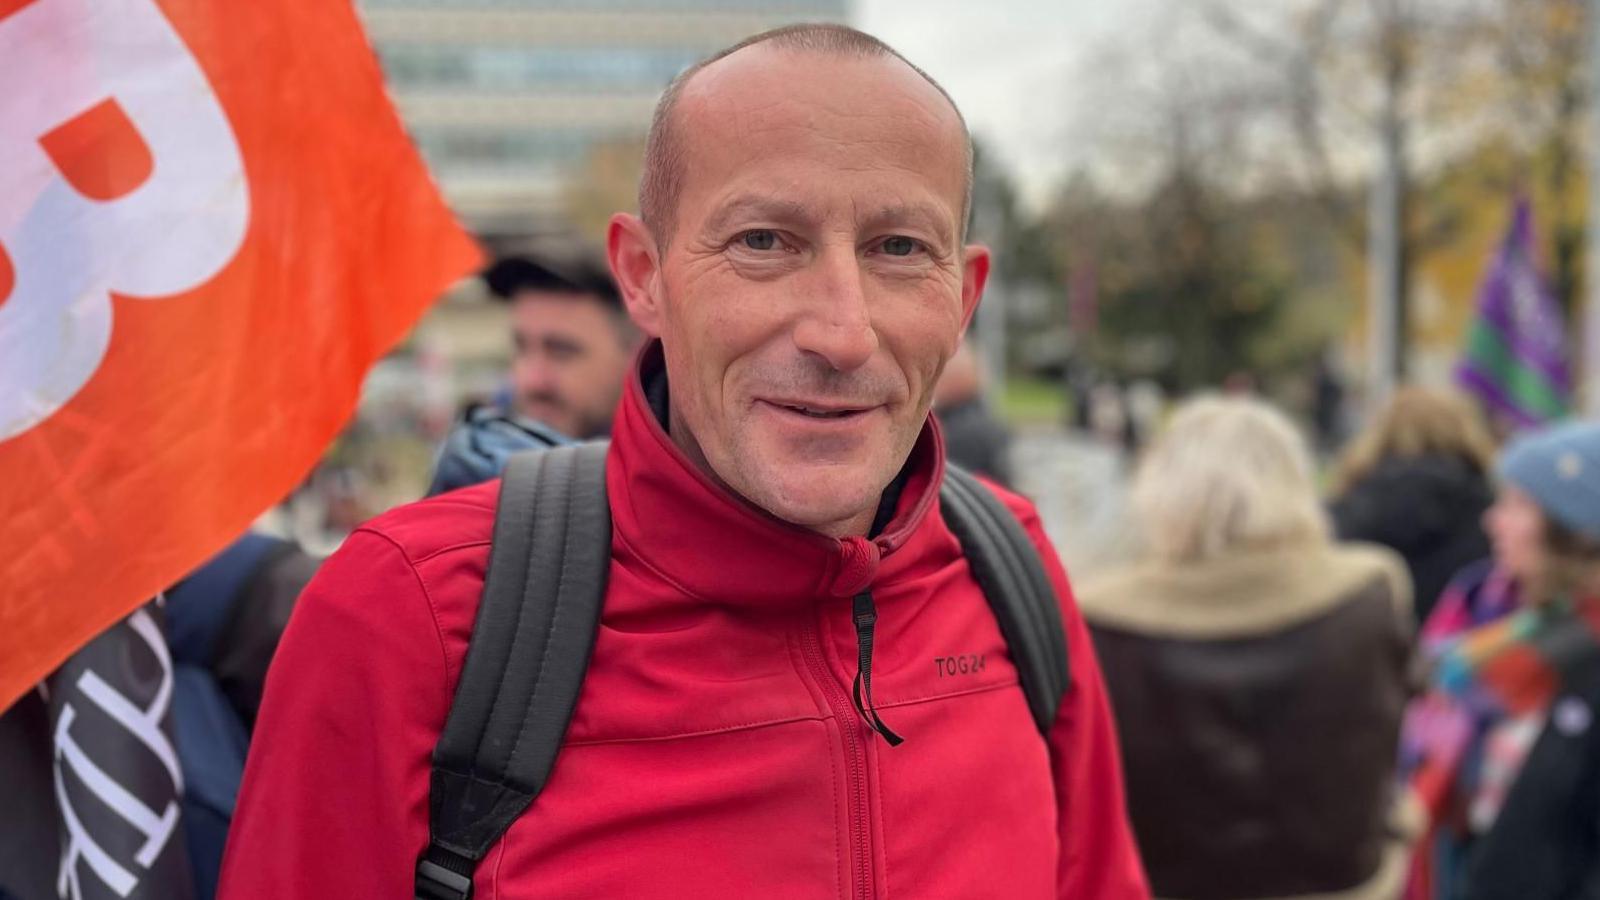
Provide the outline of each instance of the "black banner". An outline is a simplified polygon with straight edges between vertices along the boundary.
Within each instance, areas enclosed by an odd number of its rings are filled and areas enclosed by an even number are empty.
[[[181,820],[183,781],[173,734],[174,669],[165,639],[159,602],[141,608],[82,648],[46,681],[44,693],[48,705],[53,761],[50,774],[56,803],[59,846],[54,885],[60,900],[192,900],[194,893]]]

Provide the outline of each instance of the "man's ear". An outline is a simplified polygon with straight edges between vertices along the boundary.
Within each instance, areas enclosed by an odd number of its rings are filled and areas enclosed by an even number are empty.
[[[637,216],[618,212],[611,219],[608,230],[607,249],[608,261],[630,318],[650,338],[660,337],[663,312],[661,307],[660,266],[655,239],[646,225]]]
[[[964,248],[962,291],[962,334],[966,331],[974,315],[988,278],[991,266],[991,255],[988,247],[972,243]]]

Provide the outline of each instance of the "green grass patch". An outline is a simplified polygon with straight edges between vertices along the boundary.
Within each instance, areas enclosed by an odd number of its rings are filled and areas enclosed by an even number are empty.
[[[1007,379],[1004,390],[999,397],[999,412],[1006,420],[1015,423],[1039,423],[1058,424],[1065,421],[1068,401],[1065,390],[1059,382],[1013,377]]]

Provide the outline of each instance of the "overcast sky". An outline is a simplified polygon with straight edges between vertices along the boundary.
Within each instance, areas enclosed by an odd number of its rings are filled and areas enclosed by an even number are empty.
[[[1036,203],[1082,156],[1070,130],[1095,97],[1080,87],[1100,48],[1139,28],[1163,3],[1159,0],[854,0],[856,24],[891,44],[935,78],[952,94],[977,137],[1006,162],[1027,198]]]

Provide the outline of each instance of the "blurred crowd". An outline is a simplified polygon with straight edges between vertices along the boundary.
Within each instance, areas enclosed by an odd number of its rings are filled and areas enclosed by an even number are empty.
[[[1092,631],[1119,729],[1131,820],[1156,896],[1179,898],[1330,897],[1374,898],[1577,897],[1600,888],[1600,729],[1590,727],[1600,702],[1600,423],[1566,422],[1497,439],[1470,398],[1447,389],[1403,386],[1342,446],[1327,446],[1247,385],[1169,403],[1154,386],[1081,385],[1070,438],[1113,449],[1126,489],[1093,493],[1088,503],[1126,508],[1067,507],[1066,540],[1113,520],[1129,539],[1119,553],[1077,573],[1077,599]],[[272,652],[318,560],[291,540],[259,533],[247,536],[167,593],[167,629],[179,673],[175,709],[179,750],[189,782],[185,826],[200,893],[211,894]],[[498,395],[465,410],[435,451],[429,494],[490,480],[517,450],[606,436],[630,358],[640,343],[603,268],[593,262],[518,257],[498,261],[483,276],[492,295],[507,304],[512,363]],[[948,365],[934,399],[951,463],[1032,493],[1045,507],[1062,485],[1019,468],[1012,432],[989,398],[978,352],[966,343]]]
[[[1137,466],[1130,511],[1144,548],[1139,561],[1080,586],[1082,607],[1094,630],[1123,741],[1131,813],[1156,893],[1176,897],[1321,896],[1357,883],[1356,897],[1569,897],[1598,876],[1594,847],[1600,764],[1589,712],[1600,699],[1600,654],[1589,601],[1600,596],[1600,424],[1572,423],[1529,432],[1498,449],[1471,404],[1450,392],[1411,387],[1400,390],[1343,451],[1322,489],[1309,447],[1286,415],[1256,398],[1201,397],[1180,404]]]
[[[1600,891],[1600,729],[1590,728],[1600,696],[1600,520],[1600,424],[1570,421],[1496,440],[1469,398],[1446,389],[1404,386],[1331,456],[1317,453],[1294,419],[1244,386],[1170,403],[1149,387],[1121,391],[1103,384],[1087,387],[1077,425],[1087,439],[1128,451],[1127,490],[1107,493],[1132,541],[1116,561],[1080,574],[1076,589],[1104,670],[1120,735],[1132,823],[1157,897],[1210,898],[1330,896],[1372,898],[1568,897],[1580,883]],[[430,493],[486,481],[519,449],[605,436],[630,356],[639,343],[602,268],[517,257],[493,265],[485,280],[509,308],[514,360],[498,399],[468,409],[439,445]],[[212,682],[208,708],[229,713],[225,734],[203,734],[179,712],[187,765],[220,774],[211,810],[190,820],[192,852],[218,856],[272,647],[316,562],[289,542],[254,534],[171,592],[168,624]],[[950,461],[1000,483],[1018,483],[1013,436],[986,394],[979,354],[968,344],[950,362],[935,398]],[[1046,501],[1055,487],[1034,475],[1020,484]],[[1071,514],[1103,520],[1108,511],[1077,509]]]

